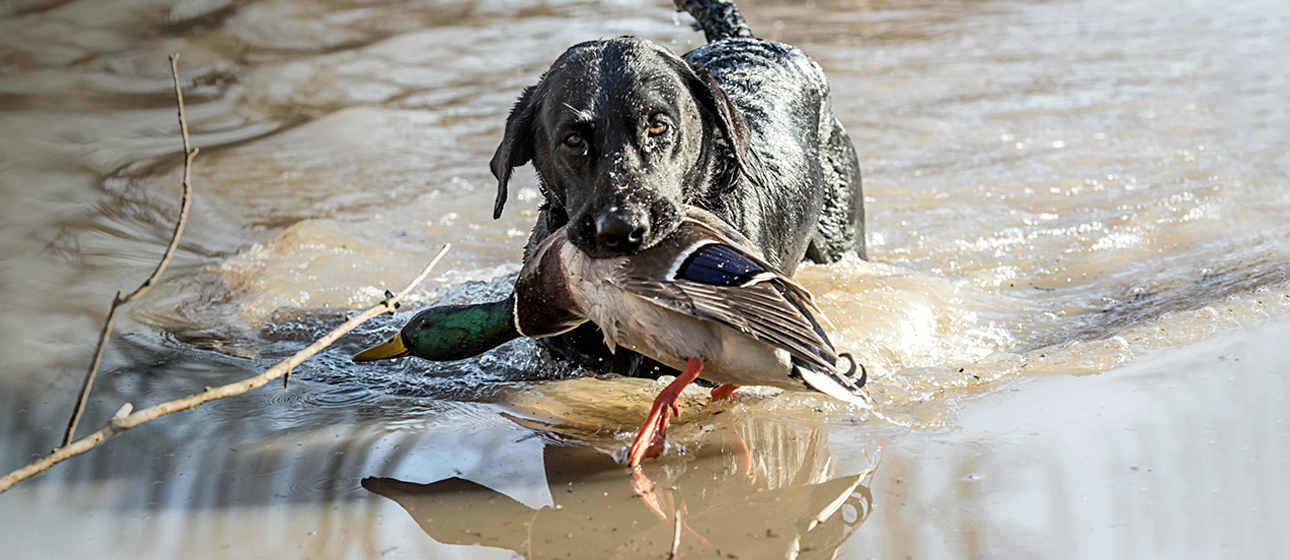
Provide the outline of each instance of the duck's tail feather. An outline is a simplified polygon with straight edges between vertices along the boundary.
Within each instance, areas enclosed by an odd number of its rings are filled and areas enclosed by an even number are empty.
[[[859,379],[854,383],[857,388],[864,388],[867,382],[867,369],[855,359],[852,354],[847,352],[837,354],[841,358],[846,358],[850,363],[850,369],[843,376],[849,379],[854,379],[858,368],[860,371]]]
[[[794,374],[813,388],[838,399],[869,410],[872,415],[879,419],[900,426],[910,426],[910,422],[887,416],[867,387],[867,369],[849,353],[840,353],[838,357],[845,357],[851,364],[849,371],[844,374],[831,370],[827,370],[793,357]],[[858,379],[855,373],[859,370]]]
[[[795,357],[791,359],[796,371],[806,383],[815,389],[836,398],[864,408],[875,408],[875,403],[864,386],[867,380],[867,370],[848,353],[841,353],[838,357],[845,357],[850,363],[850,369],[844,373],[833,369],[823,368]],[[859,377],[855,376],[858,369]]]

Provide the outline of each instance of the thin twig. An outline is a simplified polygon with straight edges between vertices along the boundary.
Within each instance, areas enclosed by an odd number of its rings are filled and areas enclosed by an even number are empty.
[[[182,197],[179,217],[175,225],[170,242],[155,270],[135,291],[124,297],[119,290],[114,298],[100,335],[97,347],[88,370],[62,442],[62,446],[68,445],[73,439],[80,419],[83,413],[105,350],[106,345],[110,337],[115,316],[119,307],[137,300],[157,281],[172,259],[177,248],[184,229],[191,204],[191,171],[192,163],[199,150],[191,147],[184,108],[184,102],[177,69],[177,60],[180,54],[176,53],[169,57],[174,85],[185,158],[182,183]]]
[[[118,414],[106,425],[98,431],[59,449],[42,459],[0,478],[0,493],[19,482],[37,474],[68,458],[82,453],[131,428],[172,413],[189,409],[214,400],[242,394],[257,388],[287,373],[310,357],[326,348],[342,336],[372,318],[393,310],[398,302],[425,279],[446,253],[451,245],[446,243],[420,274],[400,292],[355,316],[294,355],[256,376],[208,390],[201,393],[163,403],[128,414]]]

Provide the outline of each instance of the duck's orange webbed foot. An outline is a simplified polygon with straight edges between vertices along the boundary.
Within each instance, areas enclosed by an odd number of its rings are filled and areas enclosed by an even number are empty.
[[[683,389],[696,379],[701,371],[704,363],[701,358],[688,358],[686,370],[659,393],[654,402],[649,415],[642,429],[629,450],[628,459],[630,466],[638,466],[643,459],[660,455],[664,449],[667,429],[670,421],[670,414],[679,415],[679,409],[675,403]]]
[[[737,385],[723,384],[716,387],[711,390],[711,397],[712,401],[718,401],[730,398],[736,390],[738,390],[741,386]]]

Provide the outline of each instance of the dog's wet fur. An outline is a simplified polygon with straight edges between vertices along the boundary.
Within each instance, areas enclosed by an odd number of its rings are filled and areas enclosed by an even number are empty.
[[[698,205],[723,218],[760,248],[769,262],[790,276],[804,257],[820,263],[834,262],[850,251],[865,259],[863,198],[858,160],[850,138],[833,115],[826,78],[817,64],[794,46],[753,38],[742,17],[730,2],[677,0],[678,8],[693,14],[710,42],[682,56],[649,41],[631,36],[576,44],[557,59],[536,85],[525,89],[507,121],[504,137],[490,166],[499,183],[494,216],[502,214],[512,170],[529,162],[535,166],[544,200],[524,257],[556,228],[565,227],[570,241],[593,258],[616,256],[644,250],[668,235],[684,217],[684,204]],[[554,354],[575,360],[590,368],[628,374],[671,373],[622,349],[612,357],[592,324],[545,342]]]

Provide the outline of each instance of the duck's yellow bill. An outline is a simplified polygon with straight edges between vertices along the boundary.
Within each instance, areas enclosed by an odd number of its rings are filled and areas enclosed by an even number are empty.
[[[395,335],[391,341],[368,349],[361,352],[352,357],[352,361],[357,362],[365,362],[404,357],[410,354],[410,350],[406,348],[402,341],[401,333]]]

